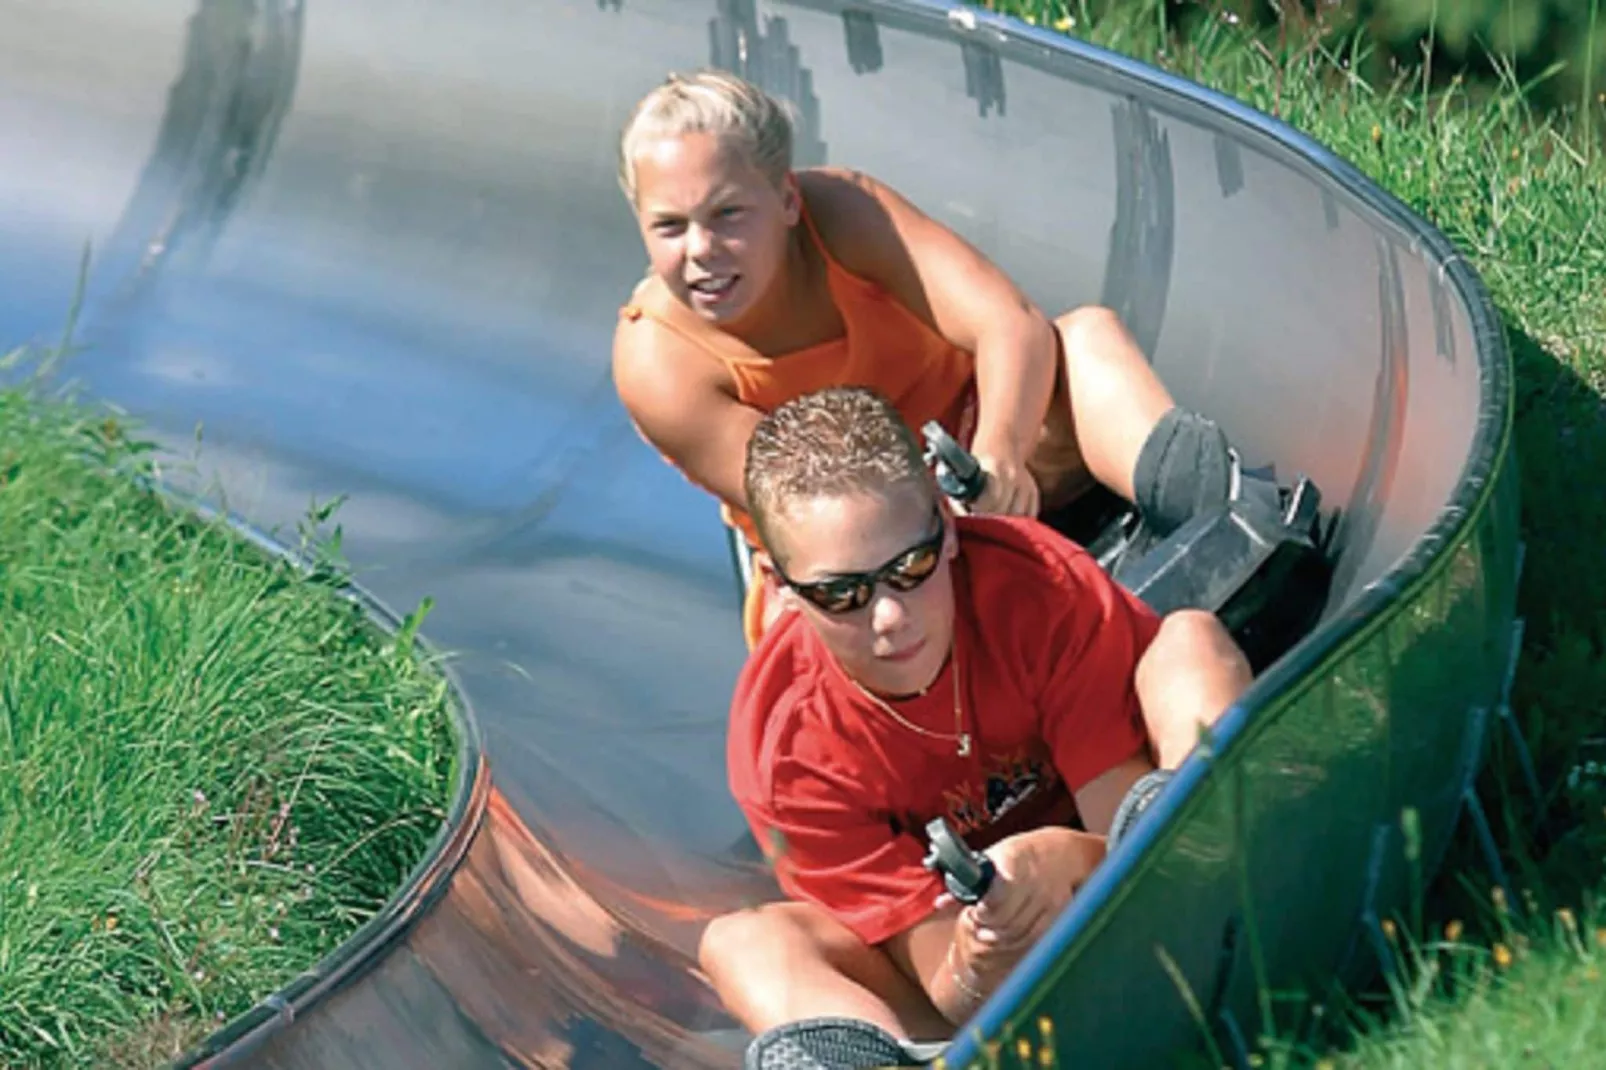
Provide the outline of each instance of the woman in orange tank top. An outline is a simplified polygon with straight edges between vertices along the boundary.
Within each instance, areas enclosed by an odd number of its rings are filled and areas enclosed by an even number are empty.
[[[1181,414],[1128,331],[1107,308],[1081,307],[1051,322],[987,257],[889,188],[867,176],[834,168],[792,169],[790,120],[782,104],[749,83],[721,71],[671,77],[639,102],[620,140],[620,183],[635,212],[652,268],[621,312],[612,353],[616,388],[639,433],[686,476],[718,497],[726,520],[760,548],[741,478],[749,434],[763,415],[788,399],[831,385],[865,385],[884,393],[914,429],[935,418],[971,448],[989,479],[972,511],[1032,515],[1067,502],[1097,481],[1143,510],[1148,469],[1165,468],[1173,489],[1197,498],[1201,481],[1226,493],[1225,441],[1212,426],[1177,428]],[[762,553],[754,554],[759,574],[744,622],[751,645],[772,613],[760,604],[776,586]]]

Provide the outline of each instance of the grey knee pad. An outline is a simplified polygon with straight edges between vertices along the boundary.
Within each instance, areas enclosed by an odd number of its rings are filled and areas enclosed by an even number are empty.
[[[1135,503],[1144,521],[1155,534],[1162,538],[1200,512],[1226,504],[1230,492],[1232,460],[1227,438],[1216,424],[1201,415],[1177,407],[1163,415],[1140,450],[1134,473]]]

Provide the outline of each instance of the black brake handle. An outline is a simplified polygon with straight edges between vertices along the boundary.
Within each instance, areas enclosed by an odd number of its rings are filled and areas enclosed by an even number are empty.
[[[957,503],[967,505],[978,499],[985,490],[987,475],[974,456],[935,420],[930,420],[922,428],[925,444],[925,461],[934,471],[939,487],[946,496]]]
[[[994,864],[988,856],[969,847],[945,817],[938,817],[927,824],[928,851],[922,863],[928,870],[942,874],[948,892],[959,902],[969,905],[979,902],[986,894],[997,872]]]

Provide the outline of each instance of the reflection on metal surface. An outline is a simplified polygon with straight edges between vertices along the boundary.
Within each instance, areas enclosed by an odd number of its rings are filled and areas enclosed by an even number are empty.
[[[960,42],[965,78],[966,95],[977,102],[979,115],[984,118],[994,111],[1001,117],[1006,113],[1005,81],[1001,59],[996,49],[970,37],[964,37]]]
[[[464,1015],[479,1026],[518,1066],[713,1068],[731,1064],[731,1049],[704,1039],[699,1030],[730,1026],[693,958],[640,929],[628,928],[594,899],[569,871],[566,862],[540,843],[501,796],[492,796],[485,832],[431,926],[423,927],[414,945],[422,962],[456,998]]]
[[[1102,303],[1118,313],[1147,357],[1152,359],[1164,319],[1173,266],[1175,211],[1173,168],[1168,135],[1161,131],[1158,117],[1144,103],[1128,98],[1112,105],[1117,181],[1116,215],[1109,232]]]
[[[1223,197],[1230,198],[1242,190],[1244,185],[1244,177],[1241,148],[1238,142],[1222,134],[1215,134],[1212,139],[1214,148],[1218,183]]]
[[[827,147],[821,136],[820,101],[814,91],[810,71],[802,65],[798,48],[789,38],[786,18],[767,15],[761,32],[754,0],[718,0],[719,14],[709,25],[711,66],[732,71],[796,106],[793,148],[794,166],[803,167],[820,165],[828,161]]]
[[[1456,360],[1456,339],[1449,305],[1450,299],[1444,280],[1439,272],[1432,272],[1430,276],[1432,311],[1434,327],[1435,349],[1439,356],[1453,365]]]
[[[871,13],[859,10],[844,10],[841,14],[850,66],[858,74],[878,72],[884,63],[880,38],[875,19]]]
[[[1340,221],[1337,200],[1330,189],[1323,188],[1320,193],[1324,221],[1326,228],[1330,231],[1337,230],[1340,225]]]
[[[1393,242],[1382,236],[1374,238],[1378,259],[1378,360],[1367,444],[1351,505],[1340,516],[1332,542],[1341,558],[1333,580],[1336,587],[1350,582],[1372,543],[1379,521],[1379,504],[1388,498],[1402,458],[1404,421],[1410,377],[1407,327],[1403,287],[1397,250]]]
[[[263,171],[293,97],[299,68],[304,16],[303,0],[203,0],[189,20],[183,70],[170,91],[166,114],[150,161],[107,252],[110,259],[133,258],[136,263],[117,300],[130,300],[165,263],[196,263],[206,256],[222,227]]]
[[[483,824],[445,895],[373,972],[300,1015],[293,1028],[279,1028],[248,1053],[238,1048],[202,1067],[234,1065],[249,1053],[249,1065],[270,1068],[425,1066],[701,1070],[732,1066],[733,1048],[713,1038],[732,1028],[690,954],[604,907],[573,872],[571,863],[537,838],[503,797],[493,789],[485,806]]]

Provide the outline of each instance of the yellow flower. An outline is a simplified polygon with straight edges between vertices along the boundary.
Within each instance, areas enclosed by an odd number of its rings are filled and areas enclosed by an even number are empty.
[[[1393,920],[1385,918],[1381,922],[1381,928],[1385,938],[1391,942],[1395,941],[1396,935],[1396,927]]]
[[[1511,950],[1504,944],[1497,942],[1493,947],[1493,955],[1495,963],[1502,969],[1508,968],[1512,964],[1513,958]]]
[[[1444,933],[1446,940],[1453,943],[1459,940],[1463,932],[1463,925],[1461,921],[1457,919],[1452,919],[1445,927]]]
[[[1068,33],[1075,25],[1075,20],[1071,17],[1067,15],[1056,20],[1053,24],[1053,28],[1062,33]]]

